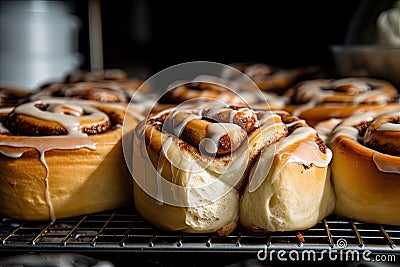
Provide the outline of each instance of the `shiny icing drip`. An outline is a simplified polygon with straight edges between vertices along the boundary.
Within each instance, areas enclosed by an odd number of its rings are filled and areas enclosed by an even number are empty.
[[[312,164],[318,167],[327,167],[331,160],[332,156],[330,149],[326,149],[326,154],[321,152],[317,144],[313,141],[304,141],[311,135],[316,135],[316,130],[308,126],[304,126],[296,129],[289,135],[266,147],[261,152],[259,158],[255,166],[251,171],[249,177],[249,186],[248,188],[249,192],[253,192],[258,189],[266,177],[270,175],[274,176],[279,173],[281,168],[274,168],[273,163],[276,156],[280,156],[286,154],[290,157],[286,160],[285,165],[294,162],[309,166]],[[295,150],[291,153],[285,152],[285,149],[297,143],[298,144]]]
[[[330,143],[334,142],[337,138],[341,136],[349,139],[364,145],[370,141],[371,135],[371,131],[392,131],[396,132],[400,131],[400,124],[388,122],[379,125],[376,129],[372,129],[368,127],[362,137],[359,131],[355,126],[362,124],[363,122],[369,124],[381,116],[385,116],[388,114],[395,116],[399,116],[400,111],[387,112],[379,114],[378,112],[371,111],[366,113],[354,115],[346,119],[336,127],[333,130],[331,139],[329,141]],[[395,165],[387,162],[383,156],[387,155],[380,152],[374,150],[373,152],[372,159],[378,169],[383,172],[392,173],[400,173],[400,166]]]
[[[229,123],[212,123],[207,126],[207,138],[203,139],[202,142],[203,147],[207,152],[211,154],[215,154],[218,150],[219,144],[220,139],[225,135],[231,133],[233,133],[232,139],[234,139],[237,137],[235,135],[240,131],[241,127],[235,124]]]
[[[384,154],[380,153],[381,152],[374,151],[373,156],[373,160],[376,166],[380,171],[390,173],[395,173],[400,174],[400,166],[390,163],[384,158],[383,157]]]
[[[178,137],[180,136],[183,130],[186,126],[188,122],[194,119],[201,119],[201,116],[200,116],[196,114],[190,113],[181,123],[174,127],[174,134]]]
[[[87,137],[87,135],[79,131],[79,127],[82,121],[94,120],[96,122],[107,120],[108,116],[104,113],[91,106],[72,103],[64,100],[53,99],[44,101],[48,106],[46,112],[35,107],[35,104],[43,102],[40,101],[24,104],[17,107],[14,112],[20,114],[24,114],[45,120],[56,121],[68,130],[68,135],[56,136],[44,136],[36,137],[26,136],[8,139],[4,138],[0,138],[0,153],[8,157],[15,158],[21,157],[25,151],[16,153],[10,153],[7,147],[24,148],[34,148],[39,152],[40,156],[39,158],[46,170],[46,175],[44,179],[45,185],[45,197],[49,209],[50,219],[55,220],[54,210],[49,191],[49,169],[45,157],[45,152],[56,149],[69,150],[84,148],[96,150],[96,143]]]
[[[399,131],[400,133],[400,124],[396,123],[387,123],[383,124],[377,128],[377,131]]]
[[[324,142],[327,142],[331,134],[333,129],[341,122],[342,122],[342,119],[332,118],[327,120],[326,120],[319,123],[314,127],[318,133],[318,134]]]

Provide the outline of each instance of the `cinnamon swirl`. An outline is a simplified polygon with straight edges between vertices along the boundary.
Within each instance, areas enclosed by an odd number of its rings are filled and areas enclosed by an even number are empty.
[[[101,103],[93,101],[54,99],[48,99],[24,103],[15,107],[2,122],[0,138],[0,214],[7,217],[26,220],[44,220],[68,217],[127,206],[131,203],[132,193],[132,182],[123,157],[121,141],[124,134],[122,127],[123,121],[133,129],[137,123],[137,119],[132,110],[128,110],[121,105]]]
[[[346,119],[334,128],[328,143],[333,152],[332,169],[332,177],[337,197],[336,214],[365,222],[383,224],[400,225],[400,197],[399,193],[400,183],[400,104],[390,111],[372,111],[352,116]]]
[[[306,120],[310,125],[314,126],[320,121],[326,120],[330,118],[345,118],[356,112],[362,113],[371,110],[384,108],[388,106],[396,105],[399,101],[399,94],[395,87],[389,82],[384,80],[366,77],[350,77],[338,79],[319,79],[303,81],[286,91],[285,95],[291,99],[290,103],[284,109]]]
[[[187,104],[164,110],[151,116],[139,124],[135,131],[133,166],[135,206],[140,214],[151,223],[162,229],[170,231],[196,232],[201,233],[216,232],[221,235],[227,235],[236,228],[238,221],[239,194],[235,186],[240,182],[241,174],[245,171],[248,158],[247,149],[241,144],[247,140],[246,131],[255,127],[255,114],[247,108],[232,109],[224,104],[198,107]]]

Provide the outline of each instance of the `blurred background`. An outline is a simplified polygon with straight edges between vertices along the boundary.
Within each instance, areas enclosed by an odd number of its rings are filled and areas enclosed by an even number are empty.
[[[331,49],[332,45],[348,43],[364,43],[371,39],[375,33],[370,31],[374,26],[376,16],[379,12],[392,6],[394,0],[298,1],[257,1],[253,0],[239,1],[170,1],[138,0],[114,1],[104,0],[22,1],[10,1],[0,0],[0,82],[31,87],[51,79],[56,79],[72,69],[121,68],[125,70],[131,75],[141,78],[146,78],[151,74],[178,63],[201,60],[218,62],[227,64],[235,62],[260,62],[282,67],[294,67],[308,65],[319,65],[329,69],[335,67],[335,60]]]

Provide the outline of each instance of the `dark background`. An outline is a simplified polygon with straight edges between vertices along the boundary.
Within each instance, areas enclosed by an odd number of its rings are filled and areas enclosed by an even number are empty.
[[[319,1],[257,1],[253,0],[235,1],[170,1],[142,0],[120,1],[101,0],[104,59],[104,68],[118,67],[130,70],[139,75],[151,74],[175,64],[189,61],[204,60],[228,64],[235,62],[261,62],[282,67],[291,67],[316,64],[330,68],[335,62],[329,47],[334,44],[341,44],[345,42],[350,23],[357,10],[371,2],[367,0]],[[75,13],[83,20],[80,35],[80,52],[86,56],[82,68],[90,68],[89,57],[87,6],[87,1],[74,1]]]

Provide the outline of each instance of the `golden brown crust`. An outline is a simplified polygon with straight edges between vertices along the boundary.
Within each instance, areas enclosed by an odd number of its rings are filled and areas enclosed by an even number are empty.
[[[75,216],[127,206],[132,202],[132,181],[123,156],[122,145],[122,137],[125,131],[120,127],[114,127],[102,133],[90,135],[85,134],[57,136],[19,136],[8,133],[0,134],[0,193],[0,215],[8,217],[25,220],[45,220]],[[128,125],[133,128],[137,123],[136,117],[125,112],[126,108],[120,105],[103,104],[84,101],[64,101],[75,106],[88,106],[114,112],[113,117],[125,118]]]
[[[398,193],[400,186],[400,159],[398,155],[398,148],[395,148],[396,144],[391,144],[391,150],[382,150],[370,146],[369,142],[364,143],[365,139],[370,140],[371,136],[369,132],[368,127],[372,125],[373,131],[378,130],[378,128],[388,122],[386,118],[382,121],[374,120],[377,117],[387,114],[393,113],[396,109],[392,111],[381,112],[377,111],[368,113],[361,115],[350,117],[334,128],[332,135],[328,140],[333,153],[332,165],[332,177],[337,197],[336,210],[336,214],[365,222],[396,225],[400,225],[400,197]],[[395,125],[391,125],[391,135],[395,135],[398,140],[400,136],[400,132]],[[382,142],[385,142],[385,135],[379,134],[378,135],[372,134]],[[392,150],[396,152],[393,154],[386,154]],[[399,114],[400,110],[399,106],[396,113]],[[379,126],[373,124],[378,121]]]

